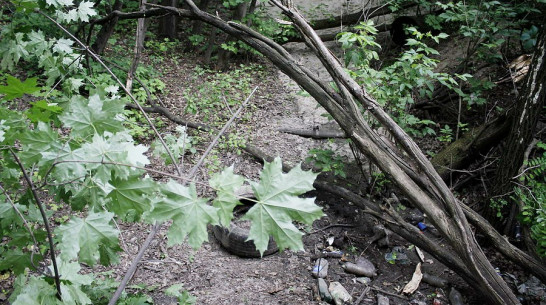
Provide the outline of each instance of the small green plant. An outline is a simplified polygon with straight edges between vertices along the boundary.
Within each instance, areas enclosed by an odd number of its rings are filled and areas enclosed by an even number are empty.
[[[523,49],[526,51],[530,51],[535,47],[538,36],[538,32],[539,32],[538,28],[534,25],[533,24],[530,28],[523,30],[520,39],[522,43]]]
[[[313,162],[314,166],[323,172],[331,172],[335,175],[346,178],[345,165],[341,156],[335,154],[332,150],[324,149],[312,149],[308,152],[308,156],[306,159],[307,163]]]
[[[171,133],[164,135],[164,140],[167,147],[171,153],[173,157],[177,160],[182,157],[184,153],[188,152],[191,153],[195,153],[196,151],[192,144],[192,138],[186,134],[186,128],[181,126],[177,126],[175,135]],[[151,145],[154,155],[161,158],[167,165],[172,163],[172,160],[168,154],[167,150],[157,138]]]
[[[222,136],[218,144],[218,147],[222,149],[230,150],[234,151],[237,155],[240,155],[242,151],[241,149],[246,147],[246,140],[243,135],[236,131],[236,132],[229,133],[227,137],[226,136]]]
[[[437,139],[441,142],[445,142],[449,143],[452,142],[453,138],[453,131],[449,125],[445,125],[441,130],[440,128],[440,136],[437,137]]]
[[[537,253],[542,256],[546,256],[546,143],[540,142],[536,146],[544,152],[539,156],[526,162],[527,169],[520,179],[521,185],[515,188],[515,192],[514,199],[521,203],[521,211],[520,218],[521,222],[529,227],[531,232],[531,236],[536,242]]]
[[[508,201],[504,198],[494,198],[492,199],[491,199],[489,204],[490,204],[491,209],[496,212],[495,216],[501,220],[503,219],[503,215],[502,212],[504,208],[508,205]]]
[[[153,130],[148,126],[144,116],[140,111],[131,109],[125,109],[124,112],[125,119],[123,123],[126,128],[131,136],[138,139],[146,139],[153,135]],[[153,120],[156,128],[160,128],[164,126],[164,122],[159,118]]]
[[[186,101],[185,112],[201,116],[205,121],[209,121],[215,126],[221,126],[228,118],[230,111],[235,111],[236,107],[242,103],[244,99],[251,91],[251,86],[252,76],[259,74],[264,69],[256,65],[240,65],[238,68],[230,71],[222,72],[213,71],[199,67],[194,70],[194,82],[198,77],[205,78],[204,82],[198,83],[184,91],[184,97]]]
[[[438,43],[440,39],[447,38],[446,34],[433,35],[429,33],[422,33],[413,27],[406,29],[414,38],[408,39],[407,45],[409,48],[403,51],[400,57],[391,64],[383,67],[379,70],[372,68],[374,61],[378,61],[379,57],[376,50],[380,47],[375,41],[376,30],[372,21],[367,21],[354,28],[360,31],[356,33],[340,33],[339,39],[345,52],[345,63],[354,79],[365,85],[368,91],[389,113],[398,124],[411,135],[420,137],[435,134],[433,121],[419,118],[408,112],[408,110],[417,98],[431,98],[435,88],[434,84],[438,83],[456,92],[462,96],[467,96],[458,87],[457,79],[464,81],[472,77],[468,74],[452,76],[446,73],[435,72],[435,69],[438,61],[430,57],[439,53],[422,41],[426,38],[430,39]]]
[[[373,173],[372,174],[372,180],[371,187],[372,193],[374,192],[380,194],[384,192],[389,186],[392,182],[387,178],[385,174],[381,172],[375,172]]]

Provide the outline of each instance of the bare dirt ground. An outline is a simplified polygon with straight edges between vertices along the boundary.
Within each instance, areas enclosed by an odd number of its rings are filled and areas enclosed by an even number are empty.
[[[341,283],[355,300],[363,295],[359,304],[377,304],[378,295],[386,296],[392,304],[448,304],[448,290],[422,283],[416,292],[409,296],[402,295],[401,290],[411,278],[419,259],[415,247],[398,237],[391,236],[389,245],[381,247],[376,243],[369,244],[373,227],[376,223],[350,203],[327,193],[313,192],[308,196],[314,196],[326,215],[314,223],[303,238],[305,250],[300,252],[286,251],[258,259],[239,258],[225,251],[209,230],[209,240],[199,250],[192,250],[187,244],[168,248],[166,237],[167,225],[163,226],[147,251],[130,285],[129,291],[142,291],[142,287],[154,300],[155,304],[168,305],[177,303],[175,299],[164,294],[164,290],[172,285],[181,283],[193,295],[197,297],[197,304],[327,304],[317,299],[316,291],[317,281],[311,274],[316,255],[332,242],[332,247],[346,254],[341,258],[327,258],[330,267],[326,281]],[[322,174],[318,179],[338,179],[357,192],[366,193],[367,179],[351,161],[349,149],[344,141],[312,140],[279,132],[279,128],[311,129],[328,122],[312,99],[301,95],[297,86],[261,58],[256,60],[265,67],[263,72],[253,76],[252,85],[259,88],[244,113],[248,119],[238,122],[232,130],[245,130],[248,142],[274,156],[281,156],[285,162],[295,165],[305,160],[309,149],[319,147],[332,149],[347,157],[347,180]],[[191,83],[191,76],[200,59],[190,54],[184,54],[179,61],[169,63],[168,57],[159,68],[168,93],[162,100],[172,112],[192,120],[199,118],[183,114],[186,103],[183,92]],[[123,252],[120,265],[114,268],[113,275],[117,281],[121,279],[148,233],[149,226],[140,224],[120,224]],[[462,293],[466,304],[479,304],[478,292],[467,286],[464,281],[428,254],[424,253],[423,271],[447,280]],[[221,150],[218,154],[221,167],[234,165],[235,172],[253,180],[258,177],[262,165],[250,155]],[[347,261],[355,262],[358,257],[366,257],[376,266],[377,273],[368,284],[361,283],[359,277],[343,271],[342,264]],[[307,55],[302,44],[292,44],[286,48],[304,64],[314,66],[313,59]],[[388,262],[385,258],[395,247],[401,247],[409,259],[404,262]],[[500,266],[503,272],[518,275],[519,271],[505,264],[497,253],[490,253],[493,264]],[[330,8],[334,12],[365,4],[361,1],[347,1],[345,5]],[[205,149],[199,146],[197,154],[190,156],[183,168],[186,172]],[[210,176],[205,166],[198,174],[198,180],[205,181]],[[170,123],[162,131],[174,130],[175,124]],[[319,77],[325,75],[324,71],[318,71]],[[164,170],[173,172],[172,166]],[[437,237],[439,244],[443,240]]]
[[[355,299],[366,293],[359,304],[376,304],[378,294],[388,297],[393,304],[448,304],[447,295],[449,291],[424,284],[411,296],[403,296],[400,291],[411,278],[419,259],[413,247],[402,239],[392,235],[389,246],[380,248],[376,243],[370,244],[374,222],[350,203],[325,193],[315,192],[309,196],[317,196],[316,202],[322,207],[326,216],[315,222],[304,237],[305,251],[299,252],[286,251],[259,259],[245,259],[227,253],[210,232],[208,242],[195,252],[187,245],[166,248],[166,227],[161,232],[151,245],[131,283],[155,288],[150,292],[157,304],[176,304],[175,300],[164,295],[163,290],[174,284],[182,283],[197,299],[197,304],[327,304],[318,300],[314,290],[318,282],[311,274],[317,254],[333,240],[333,247],[346,253],[343,258],[328,258],[330,268],[326,280],[330,282],[339,281]],[[279,156],[292,165],[304,161],[309,149],[316,147],[328,147],[347,153],[348,148],[344,141],[313,140],[278,132],[281,127],[309,129],[328,122],[313,100],[300,94],[299,88],[267,63],[260,62],[266,66],[264,73],[257,75],[253,82],[259,88],[251,102],[250,119],[238,123],[235,129],[248,130],[249,142],[273,156]],[[170,66],[163,72],[170,92],[164,101],[172,111],[181,113],[185,106],[181,88],[187,86],[187,77],[198,63],[198,58],[184,57],[184,64]],[[115,271],[116,276],[120,279],[147,233],[147,227],[139,225],[123,228],[123,238],[128,251]],[[236,172],[248,178],[255,179],[258,175],[262,165],[249,155],[240,155],[227,151],[221,151],[220,155],[222,167],[234,164]],[[354,261],[361,256],[370,260],[378,270],[378,275],[366,284],[356,281],[358,277],[343,271],[342,264],[347,261]],[[451,281],[464,293],[472,292],[461,279],[425,253],[424,271]],[[344,181],[356,191],[365,193],[367,180],[356,167],[348,162],[346,169],[350,178]],[[401,247],[408,256],[408,262],[389,263],[384,257],[396,246]],[[306,55],[301,43],[286,47],[305,64],[313,66],[313,59]],[[204,169],[199,176],[199,180],[207,180],[208,174]],[[341,179],[322,174],[320,179]]]

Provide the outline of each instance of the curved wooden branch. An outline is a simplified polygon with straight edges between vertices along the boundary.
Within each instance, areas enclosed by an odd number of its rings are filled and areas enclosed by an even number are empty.
[[[341,138],[347,138],[344,132],[340,131],[319,129],[308,130],[298,129],[286,128],[282,128],[277,131],[281,132],[308,138],[318,139]]]

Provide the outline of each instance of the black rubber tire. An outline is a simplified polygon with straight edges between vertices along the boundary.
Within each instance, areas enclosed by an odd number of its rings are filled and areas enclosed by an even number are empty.
[[[249,230],[241,228],[232,223],[229,229],[223,226],[217,225],[213,226],[213,232],[215,237],[228,252],[241,257],[256,258],[262,257],[256,248],[252,240],[246,241],[249,234]],[[273,238],[270,238],[266,251],[264,251],[263,256],[271,255],[279,250]]]

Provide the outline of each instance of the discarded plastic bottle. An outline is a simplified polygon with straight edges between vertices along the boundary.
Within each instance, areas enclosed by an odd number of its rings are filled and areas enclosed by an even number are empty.
[[[329,287],[329,291],[336,305],[348,304],[352,303],[352,297],[346,289],[338,282],[332,282]]]
[[[451,304],[454,305],[464,305],[463,298],[459,291],[458,291],[454,288],[452,288],[449,294],[449,299]]]
[[[327,276],[328,270],[328,262],[327,260],[323,258],[318,258],[320,259],[317,259],[312,271],[312,275],[317,278],[324,278]]]
[[[343,269],[347,272],[357,275],[361,276],[372,277],[377,276],[376,269],[374,265],[370,261],[362,257],[357,260],[356,265],[355,263],[351,263],[349,262],[344,265],[343,264]]]
[[[320,278],[318,280],[318,287],[319,293],[321,300],[331,303],[333,300],[333,299],[328,289],[328,285],[324,279]]]
[[[521,227],[519,222],[517,222],[515,226],[515,238],[516,242],[521,242],[522,236],[521,231]]]

